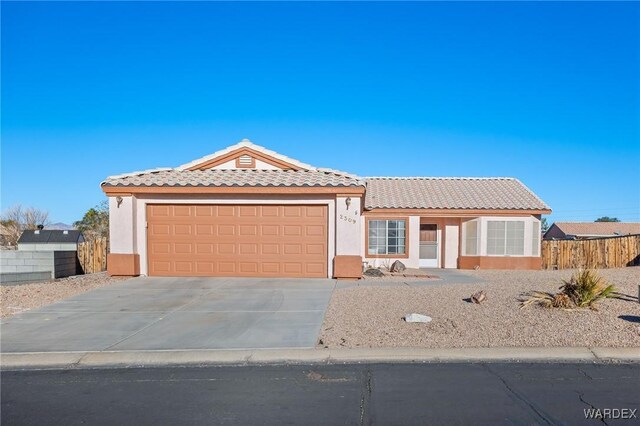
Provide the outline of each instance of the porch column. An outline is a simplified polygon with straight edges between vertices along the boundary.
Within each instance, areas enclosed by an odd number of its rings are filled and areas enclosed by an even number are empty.
[[[115,196],[109,196],[109,219],[110,251],[107,257],[107,270],[109,275],[128,276],[136,276],[140,274],[139,269],[139,256],[135,251],[135,224],[136,220],[135,209],[135,200],[133,196]]]
[[[361,215],[361,205],[362,201],[361,197],[339,194],[336,198],[336,254],[334,260],[334,269],[333,273],[335,278],[360,278],[362,274],[362,266],[361,245],[363,240],[362,236]]]

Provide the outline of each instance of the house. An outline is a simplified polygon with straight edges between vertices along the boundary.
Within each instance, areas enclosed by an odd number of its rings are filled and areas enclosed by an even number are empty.
[[[612,237],[624,235],[640,234],[640,222],[633,222],[554,222],[544,235],[544,240],[573,239],[587,239],[607,237]]]
[[[311,166],[244,140],[237,144],[174,168],[155,169],[109,177],[100,185],[109,199],[111,252],[108,257],[108,272],[113,275],[193,276],[231,276],[349,278],[361,277],[363,261],[372,266],[387,265],[399,258],[407,267],[514,269],[537,269],[541,268],[540,247],[540,216],[550,213],[550,208],[516,178],[410,178],[388,177],[362,178],[348,173]]]
[[[75,230],[60,230],[43,229],[39,230],[24,230],[18,241],[18,251],[76,251],[78,244],[84,241],[82,232]]]

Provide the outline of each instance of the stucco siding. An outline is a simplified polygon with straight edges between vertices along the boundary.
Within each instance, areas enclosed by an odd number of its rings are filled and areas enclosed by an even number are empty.
[[[135,253],[134,239],[135,237],[134,227],[136,222],[134,212],[135,197],[131,196],[123,196],[119,207],[117,201],[117,197],[109,197],[109,218],[110,224],[109,228],[110,238],[110,253]]]
[[[361,203],[361,198],[357,197],[337,197],[336,202],[336,255],[361,255],[362,228],[361,224],[362,218],[360,209]],[[347,207],[347,199],[349,199],[349,204]]]

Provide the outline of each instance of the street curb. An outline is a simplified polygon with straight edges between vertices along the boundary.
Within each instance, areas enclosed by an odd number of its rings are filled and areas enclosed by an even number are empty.
[[[12,369],[118,367],[209,364],[214,365],[310,364],[371,363],[418,363],[443,362],[640,362],[640,348],[539,347],[506,347],[502,348],[464,348],[442,349],[410,348],[367,348],[345,349],[258,349],[236,350],[169,350],[133,351],[58,352],[4,353],[0,355],[0,366],[3,370]]]

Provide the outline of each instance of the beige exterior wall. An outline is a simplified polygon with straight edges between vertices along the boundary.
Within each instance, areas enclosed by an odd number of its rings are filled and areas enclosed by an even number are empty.
[[[140,275],[147,275],[148,271],[147,259],[146,210],[146,204],[308,204],[328,205],[328,277],[333,277],[333,259],[337,251],[350,255],[353,250],[353,241],[355,237],[348,232],[344,232],[344,238],[336,237],[336,216],[337,212],[335,199],[327,198],[323,196],[292,197],[280,196],[257,196],[253,197],[223,196],[210,197],[198,196],[178,198],[170,195],[141,195],[137,197],[123,197],[123,201],[119,208],[116,207],[115,197],[110,197],[110,235],[111,253],[132,254],[138,254],[140,259]],[[351,205],[357,205],[359,210],[359,200]]]
[[[117,205],[116,197],[109,197],[109,218],[110,224],[109,228],[110,240],[110,252],[121,254],[136,253],[135,238],[135,231],[136,217],[134,212],[135,206],[135,197],[131,196],[122,197],[120,206]]]
[[[361,203],[361,198],[357,197],[337,197],[336,202],[336,255],[361,255],[362,240],[363,236],[362,229],[362,218],[360,209]],[[350,198],[349,206],[347,206],[347,198]]]
[[[110,219],[110,237],[111,253],[120,254],[138,254],[140,259],[140,274],[147,275],[146,218],[146,204],[320,204],[328,206],[328,277],[333,277],[333,261],[335,256],[360,256],[372,267],[389,266],[396,260],[403,262],[407,267],[416,268],[420,266],[419,254],[420,222],[437,223],[440,237],[440,267],[455,267],[452,262],[457,262],[460,256],[465,256],[466,239],[464,223],[470,219],[456,217],[444,218],[427,218],[416,215],[408,216],[408,234],[407,239],[408,257],[400,258],[367,257],[366,236],[366,218],[375,219],[375,216],[362,217],[360,197],[352,197],[348,209],[345,196],[340,196],[334,199],[324,195],[302,197],[281,195],[257,196],[219,195],[215,197],[205,196],[189,196],[159,195],[124,196],[121,205],[117,206],[116,197],[109,197]],[[533,223],[540,220],[533,216],[519,217],[487,216],[473,218],[478,222],[478,247],[477,256],[487,256],[486,246],[487,222],[491,220],[519,220],[525,222],[525,234],[524,255],[519,257],[539,257],[540,253],[535,254],[532,249]],[[458,227],[458,253],[448,253],[452,248],[447,233],[447,228]],[[519,256],[494,256],[506,258]],[[447,257],[451,260],[445,265]]]

